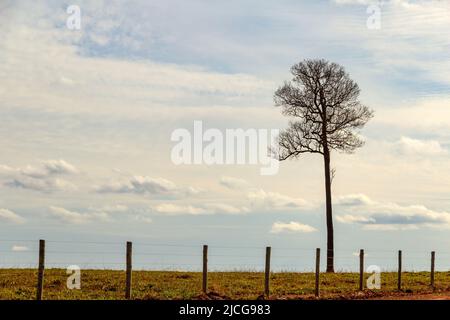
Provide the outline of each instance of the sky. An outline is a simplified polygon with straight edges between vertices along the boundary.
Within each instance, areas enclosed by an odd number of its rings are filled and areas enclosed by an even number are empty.
[[[430,250],[437,250],[437,268],[447,270],[450,263],[450,69],[450,2],[435,0],[422,1],[402,0],[385,1],[347,0],[295,1],[180,1],[0,1],[0,221],[0,266],[36,265],[37,239],[48,240],[48,264],[56,266],[75,264],[92,267],[123,267],[125,241],[133,241],[138,268],[200,268],[201,245],[210,244],[213,265],[218,269],[263,268],[264,246],[273,246],[273,265],[279,269],[312,269],[315,247],[325,248],[326,232],[325,226],[323,161],[318,155],[306,155],[297,160],[281,162],[275,175],[260,175],[260,165],[176,164],[171,159],[173,131],[181,128],[193,132],[194,121],[202,121],[204,129],[283,129],[289,123],[272,101],[275,90],[291,77],[290,66],[307,58],[322,58],[341,64],[361,88],[361,101],[375,111],[375,117],[359,132],[366,144],[353,154],[332,153],[332,166],[337,171],[332,184],[336,250],[336,270],[351,270],[359,265],[355,253],[364,248],[370,263],[386,268],[394,268],[397,250],[403,249],[407,269],[428,269]],[[73,5],[80,9],[80,28],[70,29],[67,24],[73,13],[66,10]],[[379,8],[379,29],[367,26],[373,15],[373,8]]]

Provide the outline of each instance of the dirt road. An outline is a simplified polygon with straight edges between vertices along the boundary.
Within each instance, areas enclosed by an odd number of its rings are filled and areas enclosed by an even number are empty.
[[[379,300],[450,300],[450,292],[445,292],[447,293],[440,293],[420,294],[416,295],[412,294],[408,295],[400,295],[390,296],[378,297],[374,299]]]

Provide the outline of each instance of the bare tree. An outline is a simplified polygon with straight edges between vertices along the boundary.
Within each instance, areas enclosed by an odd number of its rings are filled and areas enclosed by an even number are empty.
[[[322,59],[320,60],[305,60],[295,65],[291,69],[293,79],[282,86],[275,92],[274,98],[276,106],[282,107],[282,114],[292,118],[287,129],[283,130],[278,137],[279,149],[277,155],[280,161],[298,157],[304,153],[313,153],[322,154],[324,161],[326,201],[327,244],[327,272],[334,272],[334,246],[332,208],[331,181],[335,171],[330,169],[330,150],[337,150],[342,152],[351,153],[357,148],[363,145],[361,138],[356,134],[355,129],[361,129],[373,115],[373,111],[361,104],[358,99],[360,92],[358,85],[351,79],[342,66]]]

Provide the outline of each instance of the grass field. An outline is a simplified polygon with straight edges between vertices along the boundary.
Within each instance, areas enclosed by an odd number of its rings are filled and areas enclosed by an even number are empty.
[[[264,289],[264,273],[252,272],[209,272],[208,282],[209,294],[204,296],[201,292],[201,272],[147,271],[133,271],[133,299],[259,299]],[[382,285],[381,290],[366,290],[362,293],[358,291],[359,275],[355,273],[349,273],[321,274],[321,298],[328,299],[346,299],[396,297],[431,293],[430,282],[430,274],[426,272],[403,272],[403,292],[397,292],[397,272],[381,274]],[[70,290],[66,288],[67,275],[64,269],[49,269],[45,271],[44,292],[44,299],[124,299],[125,272],[109,270],[83,270],[81,274],[81,290]],[[275,273],[271,275],[271,292],[270,299],[314,299],[314,273],[285,273]],[[0,299],[35,299],[36,291],[37,271],[33,269],[0,269]],[[447,294],[450,290],[450,272],[438,272],[435,277],[436,288],[435,292]]]

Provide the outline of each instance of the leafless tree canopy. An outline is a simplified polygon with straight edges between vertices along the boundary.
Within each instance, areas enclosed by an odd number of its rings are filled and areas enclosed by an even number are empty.
[[[278,156],[280,160],[296,157],[303,153],[318,153],[323,155],[331,150],[335,150],[350,153],[364,144],[355,132],[355,129],[361,129],[374,113],[367,107],[361,104],[358,99],[360,92],[358,85],[351,79],[342,66],[323,60],[306,60],[295,65],[290,69],[294,79],[286,83],[275,92],[275,103],[282,108],[282,114],[293,118],[288,128],[280,133],[279,140],[280,149]]]

